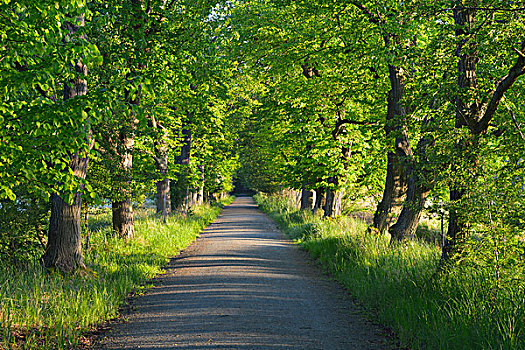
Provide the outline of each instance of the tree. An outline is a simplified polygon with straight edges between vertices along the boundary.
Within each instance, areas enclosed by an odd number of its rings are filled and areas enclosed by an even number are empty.
[[[517,41],[523,39],[515,30],[516,21],[520,21],[519,17],[512,15],[512,9],[518,5],[511,3],[499,9],[484,8],[484,1],[454,1],[453,14],[455,27],[457,66],[457,79],[458,91],[455,101],[455,129],[467,128],[470,133],[456,143],[456,158],[452,164],[452,170],[455,176],[453,180],[450,192],[450,199],[452,203],[446,240],[443,249],[443,259],[449,259],[455,254],[461,251],[461,245],[468,236],[468,223],[456,206],[469,196],[472,189],[469,183],[475,183],[478,172],[477,159],[480,139],[487,131],[506,92],[511,88],[521,75],[525,74],[525,40]],[[508,52],[515,52],[514,63],[510,63],[507,54],[504,61],[494,62],[498,72],[504,72],[499,77],[489,74],[489,78],[480,79],[479,72],[486,73],[479,67],[483,60],[488,58],[484,55],[496,52],[502,49]],[[510,34],[506,39],[494,41],[489,34],[481,36],[486,43],[490,39],[492,50],[481,50],[478,35],[489,31],[506,32]],[[500,16],[504,19],[497,19],[496,15]],[[470,171],[467,175],[464,170]],[[503,28],[501,23],[506,24]],[[500,48],[501,43],[505,45]]]

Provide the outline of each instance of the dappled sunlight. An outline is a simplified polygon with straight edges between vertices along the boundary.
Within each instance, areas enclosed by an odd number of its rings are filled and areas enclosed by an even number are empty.
[[[118,327],[107,343],[107,349],[132,348],[134,344],[153,349],[162,348],[161,343],[176,342],[178,348],[209,349],[343,349],[347,348],[374,349],[382,348],[382,340],[377,335],[375,327],[363,326],[364,322],[357,314],[340,289],[328,280],[319,276],[319,271],[308,264],[305,255],[292,242],[282,239],[282,235],[268,217],[259,211],[255,205],[245,205],[254,201],[250,198],[242,197],[225,209],[223,214],[203,233],[194,246],[177,258],[173,259],[165,274],[156,279],[154,288],[133,303],[134,311],[125,327]]]

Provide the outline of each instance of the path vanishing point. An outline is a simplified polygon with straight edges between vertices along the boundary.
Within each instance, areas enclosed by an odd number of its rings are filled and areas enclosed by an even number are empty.
[[[233,203],[225,208],[219,218],[204,231],[198,240],[170,263],[167,272],[154,280],[155,286],[144,295],[132,300],[132,312],[125,317],[126,321],[114,324],[98,346],[104,349],[359,349],[393,349],[381,328],[368,321],[343,288],[321,272],[299,247],[283,237],[272,220],[259,210],[251,197],[238,197]]]

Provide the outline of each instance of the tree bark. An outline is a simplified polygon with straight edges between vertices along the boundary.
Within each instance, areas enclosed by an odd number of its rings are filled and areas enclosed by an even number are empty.
[[[373,226],[381,233],[385,232],[388,228],[394,217],[400,212],[406,190],[407,180],[403,162],[405,157],[411,156],[412,152],[408,140],[406,120],[406,111],[403,105],[403,99],[405,92],[404,74],[401,68],[389,65],[389,76],[391,84],[391,88],[388,99],[387,120],[384,128],[386,133],[387,139],[395,135],[394,147],[396,152],[389,152],[387,156],[387,172],[383,196],[377,207],[374,217]]]
[[[324,217],[336,217],[340,215],[341,203],[338,203],[338,198],[340,201],[340,196],[338,195],[338,191],[334,189],[328,188],[326,190],[326,198],[324,208]],[[328,182],[336,187],[339,183],[337,177],[329,177]]]
[[[135,131],[137,123],[136,114],[133,110],[133,106],[138,107],[141,102],[141,85],[134,87],[132,79],[128,81],[129,86],[125,90],[125,100],[129,107],[128,112],[119,131],[119,140],[120,144],[117,148],[120,156],[120,170],[125,178],[124,182],[119,184],[117,191],[117,200],[112,202],[112,216],[113,230],[117,233],[119,237],[127,240],[133,238],[134,234],[133,205],[132,207],[131,191],[133,151],[135,139]],[[133,20],[130,24],[134,31],[146,33],[147,20],[142,11],[143,0],[131,0],[129,11],[134,15]],[[145,67],[145,62],[128,62],[131,69],[130,75],[133,77],[139,75],[141,70]],[[131,39],[134,46],[139,43],[133,33]]]
[[[475,42],[463,39],[457,44],[456,51],[456,55],[458,58],[458,64],[457,68],[459,93],[456,99],[455,129],[459,129],[468,125],[467,120],[471,119],[475,119],[479,112],[481,106],[477,96],[472,102],[468,95],[471,89],[477,90],[477,66],[479,59],[477,51],[477,46]],[[460,243],[468,236],[465,224],[461,218],[461,214],[455,208],[451,207],[449,211],[449,221],[447,233],[442,252],[442,259],[447,260],[459,252]],[[456,37],[461,38],[469,34],[475,23],[476,10],[463,7],[462,3],[459,3],[454,10],[454,20],[456,25],[456,29],[455,33]],[[455,204],[461,200],[466,191],[461,184],[461,174],[453,182],[450,189],[450,201]],[[466,145],[464,140],[460,140],[456,145],[457,154],[461,159],[465,149]],[[452,164],[453,174],[457,169],[457,164]]]
[[[447,261],[455,255],[460,252],[461,245],[465,241],[468,236],[466,225],[461,219],[459,214],[457,210],[449,210],[449,220],[447,233],[444,242],[442,252],[442,260]],[[450,202],[455,203],[463,197],[464,193],[462,190],[454,189],[450,189]]]
[[[46,250],[42,258],[42,263],[45,268],[54,268],[63,273],[69,273],[73,272],[78,268],[85,268],[82,256],[81,237],[81,193],[75,193],[71,204],[64,201],[63,196],[52,194],[50,199],[51,205],[51,212],[48,235],[48,240]],[[74,156],[69,165],[77,177],[84,179],[87,172],[88,161],[87,157],[81,158]]]
[[[343,191],[341,190],[337,190],[336,193],[334,201],[334,214],[333,212],[334,217],[338,217],[342,214],[343,202]]]
[[[417,145],[418,161],[412,157],[406,165],[406,169],[408,176],[406,198],[400,215],[396,223],[390,227],[389,231],[392,241],[412,240],[414,238],[421,214],[423,210],[426,199],[433,185],[432,172],[428,163],[427,154],[428,149],[436,143],[430,131],[429,126],[431,119],[427,119],[423,121],[421,129],[422,135]]]
[[[171,205],[170,182],[168,178],[168,155],[166,141],[166,136],[163,128],[157,123],[156,119],[152,116],[150,119],[150,125],[154,130],[156,135],[154,144],[155,158],[154,156],[156,170],[162,180],[156,181],[156,213],[162,215],[164,218],[171,213]]]
[[[48,240],[46,250],[42,258],[43,266],[47,268],[54,268],[63,273],[69,273],[73,272],[78,268],[85,268],[82,256],[81,241],[81,192],[78,192],[73,195],[73,200],[71,204],[64,200],[64,195],[56,194],[52,194],[50,198],[51,206],[51,213],[48,234]],[[83,96],[87,94],[87,66],[79,59],[75,66],[75,70],[77,74],[77,78],[72,82],[64,84],[64,101],[79,96]],[[68,166],[75,176],[81,179],[85,179],[87,173],[88,163],[87,153],[82,155],[80,151],[71,156]],[[63,27],[72,34],[78,31],[80,27],[84,26],[84,16],[82,15],[76,19],[76,24],[66,22]],[[84,128],[88,129],[87,135],[90,135],[90,124],[88,119]],[[93,140],[87,140],[89,150],[93,145]]]
[[[311,190],[302,189],[301,194],[301,204],[300,209],[303,210],[312,209],[312,199],[313,195]]]
[[[112,202],[112,220],[113,230],[117,233],[120,238],[125,239],[132,239],[134,235],[134,229],[133,210],[132,201],[129,199],[125,200],[117,201]]]
[[[335,190],[328,188],[326,190],[326,198],[324,208],[324,217],[332,217],[333,215],[333,208],[335,196]]]
[[[314,206],[312,211],[313,211],[314,215],[320,208],[323,208],[325,200],[325,189],[323,188],[318,188],[316,189],[315,190],[315,197],[316,197]]]
[[[429,189],[418,181],[418,176],[413,171],[409,171],[413,173],[408,177],[408,185],[405,203],[397,222],[389,228],[389,232],[391,235],[391,240],[393,241],[414,240],[415,234],[424,205],[429,192]]]
[[[124,176],[124,180],[117,180],[120,182],[115,190],[117,194],[117,199],[112,202],[112,218],[113,230],[120,238],[127,239],[132,239],[134,235],[133,209],[131,197],[131,189],[133,157],[132,153],[134,145],[135,137],[134,131],[135,125],[134,114],[130,111],[131,115],[129,119],[124,121],[126,125],[121,128],[119,132],[119,139],[120,143],[118,150],[120,161],[119,169],[122,173],[118,175]],[[140,96],[138,93],[137,96],[131,103],[138,106],[140,100]]]
[[[387,156],[387,170],[384,190],[382,198],[376,209],[373,220],[373,226],[378,232],[382,233],[386,231],[395,217],[399,214],[403,197],[406,192],[406,184],[404,180],[403,169],[396,154],[390,151]]]
[[[191,154],[192,135],[191,128],[191,124],[189,120],[188,120],[186,125],[182,125],[181,138],[182,146],[180,150],[180,155],[176,157],[175,163],[181,165],[182,169],[179,176],[185,179],[182,183],[186,184],[183,189],[184,193],[182,197],[184,198],[181,203],[183,212],[186,214],[191,203],[191,193],[188,182],[189,170],[189,165]]]
[[[204,200],[204,189],[205,175],[204,171],[205,169],[204,165],[200,165],[199,164],[198,169],[200,173],[200,178],[199,185],[196,192],[197,195],[195,205],[199,205],[203,204]]]
[[[166,176],[164,179],[156,182],[157,195],[156,196],[156,213],[165,216],[171,214],[171,204],[170,185],[170,181]]]
[[[118,132],[118,139],[119,143],[116,148],[119,161],[119,165],[118,169],[120,173],[117,187],[115,190],[117,199],[112,202],[112,218],[113,230],[120,238],[128,240],[134,238],[134,228],[132,194],[131,187],[133,175],[133,152],[135,140],[135,131],[137,123],[136,116],[133,107],[139,106],[141,101],[141,85],[135,87],[131,86],[125,88],[124,99],[129,107],[127,112],[122,121],[121,126]],[[143,68],[143,64],[137,64],[136,70]],[[140,6],[140,1],[134,1],[134,6]],[[132,80],[127,83],[133,85]]]

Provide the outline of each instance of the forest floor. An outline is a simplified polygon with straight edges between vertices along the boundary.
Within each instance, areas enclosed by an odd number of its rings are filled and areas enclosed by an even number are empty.
[[[387,330],[371,322],[344,289],[321,271],[299,247],[284,237],[272,220],[259,210],[251,197],[238,197],[232,204],[226,207],[220,217],[201,234],[200,238],[169,264],[166,273],[153,280],[154,287],[141,296],[132,299],[129,313],[111,326],[96,347],[105,349],[203,349],[394,349],[392,337]]]

